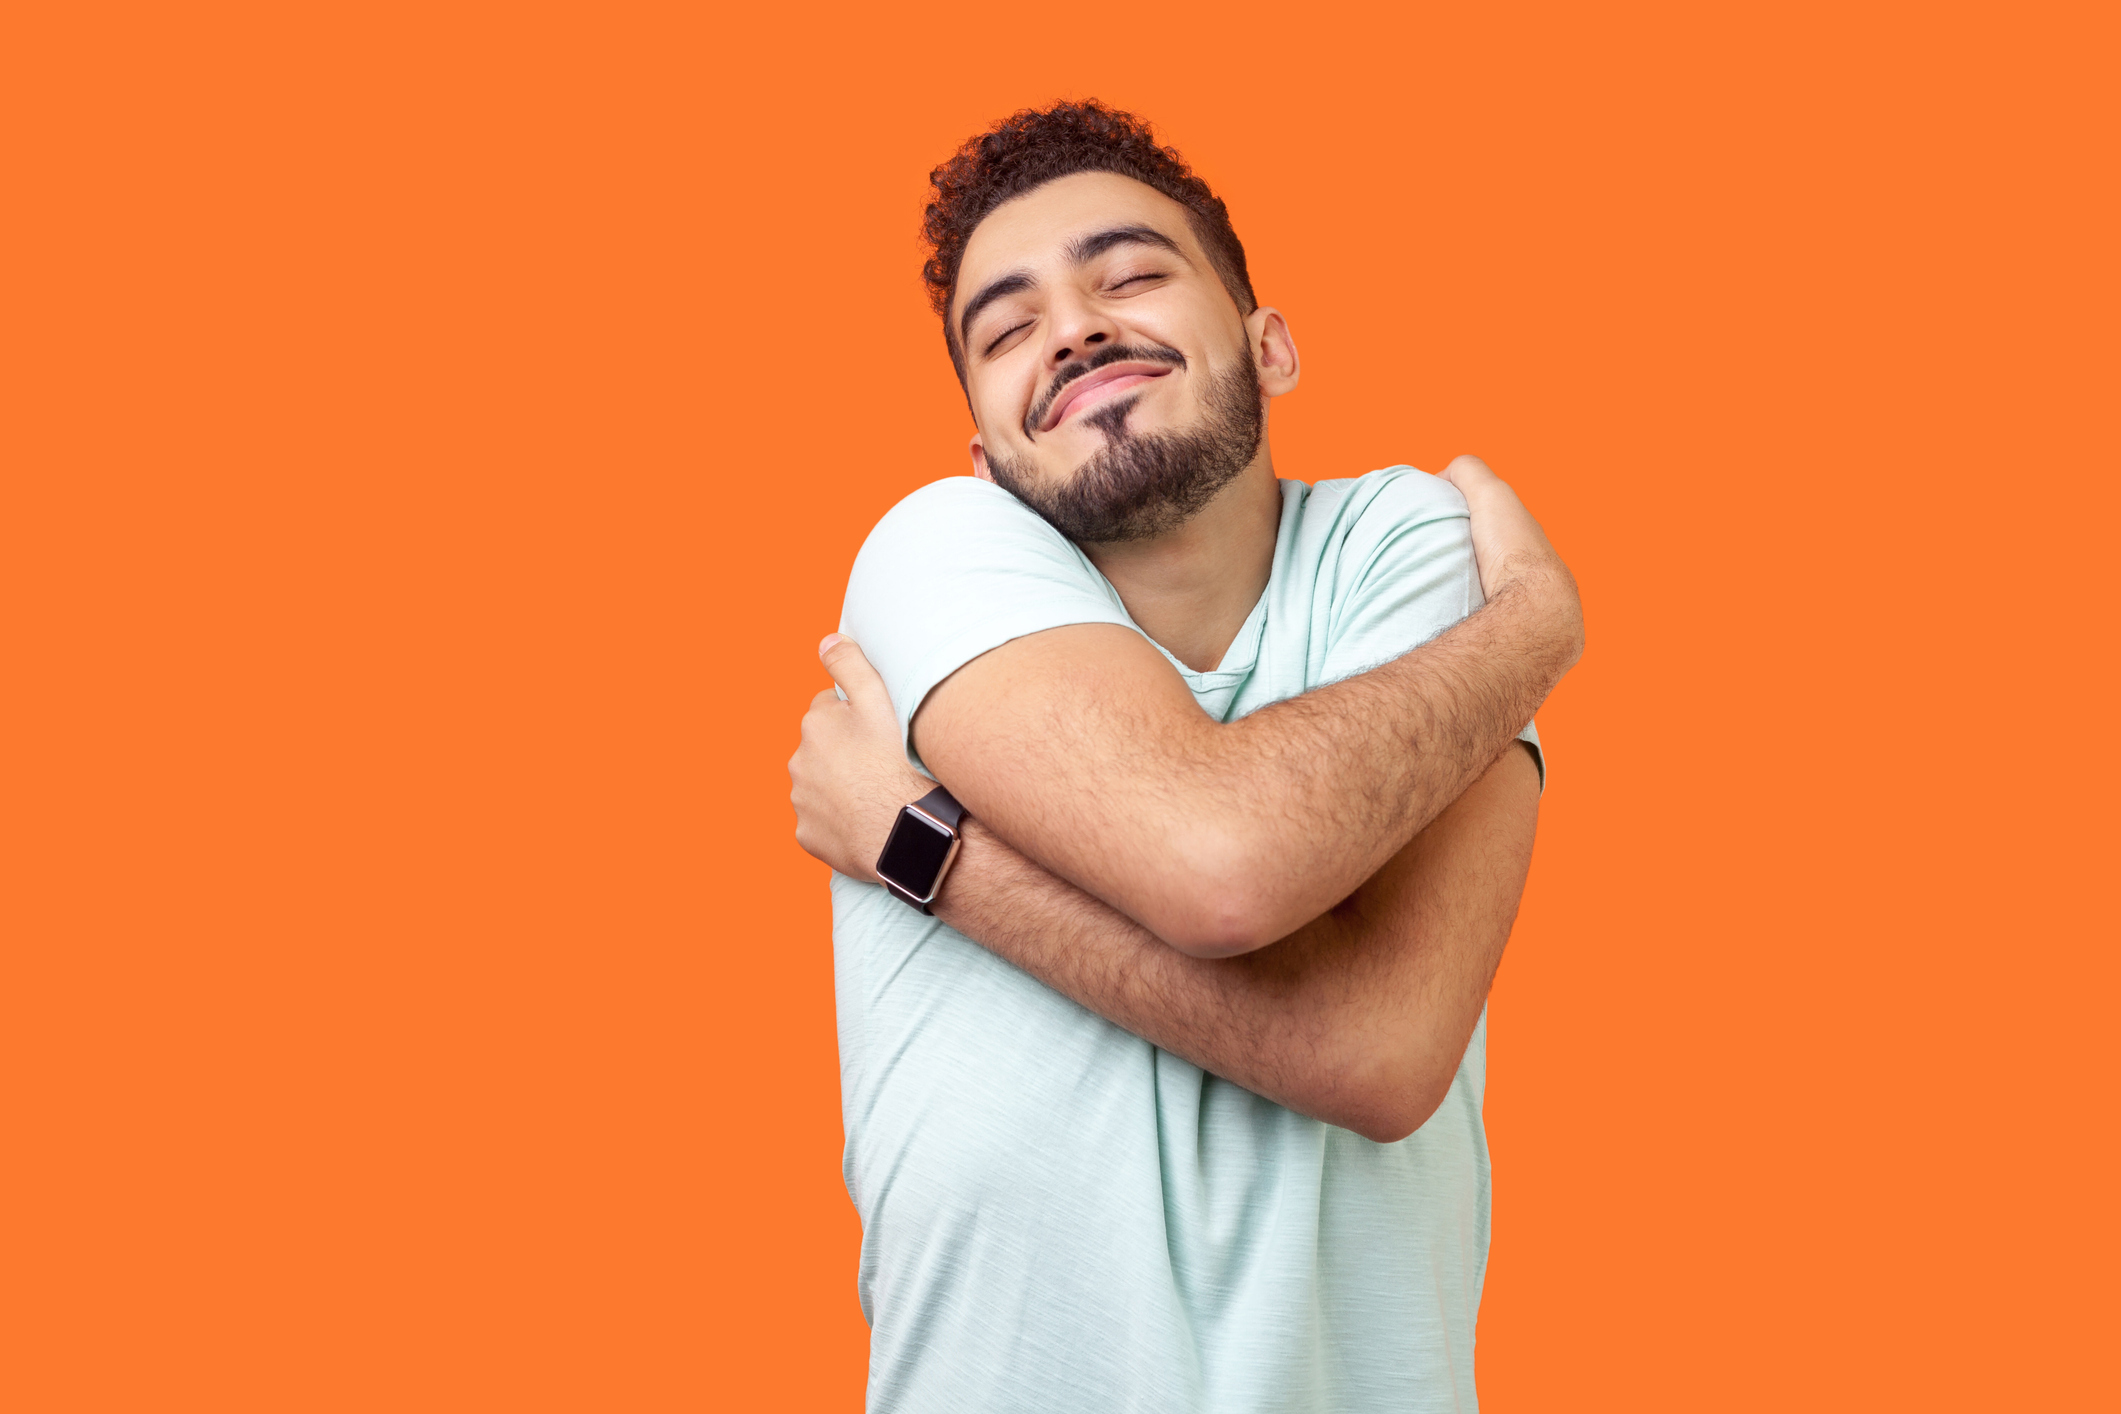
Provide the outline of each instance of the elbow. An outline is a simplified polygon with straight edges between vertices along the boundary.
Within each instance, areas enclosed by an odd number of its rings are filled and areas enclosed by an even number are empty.
[[[1286,935],[1261,926],[1254,911],[1223,899],[1212,898],[1190,903],[1153,930],[1172,949],[1198,959],[1226,959],[1254,952]]]
[[[1293,915],[1286,890],[1276,888],[1277,872],[1239,832],[1224,828],[1192,831],[1173,850],[1174,860],[1160,893],[1158,917],[1143,920],[1167,945],[1190,956],[1209,960],[1250,953],[1282,939],[1311,920]]]
[[[1407,1139],[1421,1128],[1441,1105],[1441,1095],[1424,1101],[1409,1101],[1406,1096],[1382,1097],[1351,1115],[1341,1126],[1377,1144],[1392,1144]]]
[[[1455,1068],[1443,1069],[1427,1062],[1375,1056],[1367,1063],[1352,1068],[1346,1085],[1339,1087],[1333,1105],[1334,1114],[1317,1116],[1379,1144],[1399,1143],[1421,1129],[1442,1105],[1455,1078]]]

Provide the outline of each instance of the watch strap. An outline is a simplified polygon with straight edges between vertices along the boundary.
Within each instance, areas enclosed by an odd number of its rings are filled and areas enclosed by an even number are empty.
[[[945,789],[939,785],[914,803],[914,807],[948,827],[953,832],[959,831],[964,807]]]

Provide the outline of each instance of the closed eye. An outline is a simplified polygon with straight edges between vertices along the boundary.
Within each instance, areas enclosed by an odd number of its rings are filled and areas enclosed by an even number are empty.
[[[1008,327],[995,336],[983,349],[983,356],[991,356],[1008,339],[1025,328],[1029,327],[1029,321],[1025,321],[1016,325]]]

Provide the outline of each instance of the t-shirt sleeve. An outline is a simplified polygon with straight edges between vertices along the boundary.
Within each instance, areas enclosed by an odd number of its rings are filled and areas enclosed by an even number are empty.
[[[1395,658],[1447,630],[1484,603],[1471,541],[1469,512],[1459,490],[1439,478],[1408,468],[1373,474],[1355,483],[1350,522],[1337,557],[1332,618],[1324,681],[1343,679]],[[1528,722],[1517,736],[1531,748],[1544,787],[1547,765],[1534,724]]]
[[[929,691],[964,664],[1014,638],[1074,623],[1106,623],[1135,628],[1114,592],[1076,547],[1007,491],[970,476],[935,481],[901,501],[874,528],[855,559],[839,629],[855,640],[888,687],[910,763],[922,767],[910,739],[910,722]]]

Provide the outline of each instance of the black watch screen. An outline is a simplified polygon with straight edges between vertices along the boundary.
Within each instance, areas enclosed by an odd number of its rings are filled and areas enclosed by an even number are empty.
[[[926,897],[932,892],[955,841],[947,830],[911,809],[902,810],[877,862],[876,872],[918,897]]]

